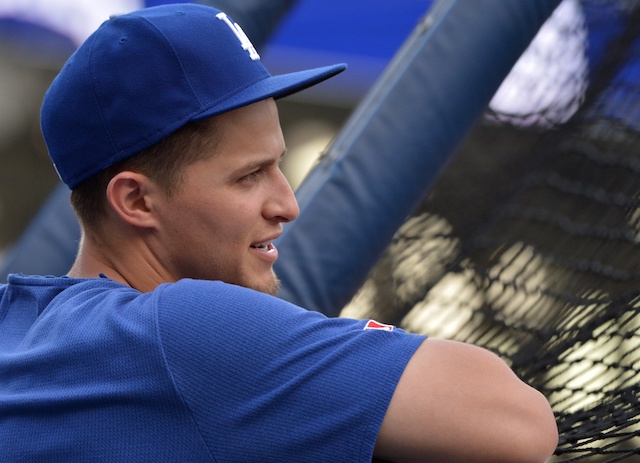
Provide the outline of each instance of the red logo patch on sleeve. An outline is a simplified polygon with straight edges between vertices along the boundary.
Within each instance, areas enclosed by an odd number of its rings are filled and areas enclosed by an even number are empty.
[[[366,330],[379,330],[390,331],[394,330],[395,326],[387,324],[380,323],[374,320],[369,320],[363,329]]]

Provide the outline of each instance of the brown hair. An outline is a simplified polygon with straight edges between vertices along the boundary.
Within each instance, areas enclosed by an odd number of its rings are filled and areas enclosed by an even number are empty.
[[[121,171],[135,171],[145,175],[160,185],[168,196],[174,194],[181,186],[184,180],[183,175],[184,169],[189,165],[199,160],[212,156],[220,140],[220,135],[215,129],[215,117],[199,121],[192,121],[154,145],[129,158],[107,168],[78,185],[71,193],[71,204],[84,228],[96,229],[105,216],[107,209],[106,189],[111,179]]]

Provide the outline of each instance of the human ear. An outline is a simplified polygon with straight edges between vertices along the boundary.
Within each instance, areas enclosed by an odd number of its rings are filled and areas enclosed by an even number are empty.
[[[155,190],[153,182],[146,176],[137,172],[127,171],[122,171],[115,175],[108,184],[106,193],[108,202],[112,210],[120,219],[129,224],[137,227],[146,228],[152,228],[155,224],[155,219],[152,206],[151,193]]]

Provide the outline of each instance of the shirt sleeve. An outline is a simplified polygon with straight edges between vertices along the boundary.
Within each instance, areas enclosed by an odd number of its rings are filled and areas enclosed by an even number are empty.
[[[408,361],[424,338],[395,329],[390,330],[368,322],[341,318],[328,318],[319,313],[305,310],[273,297],[240,287],[217,282],[183,280],[177,283],[164,286],[157,292],[158,330],[168,369],[178,393],[187,406],[211,452],[218,462],[292,461],[319,462],[333,461],[370,462],[377,434],[398,381]]]

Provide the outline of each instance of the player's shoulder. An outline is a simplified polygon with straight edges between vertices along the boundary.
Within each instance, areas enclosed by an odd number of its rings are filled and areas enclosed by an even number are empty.
[[[195,316],[214,317],[231,317],[235,314],[244,314],[276,312],[280,314],[301,312],[303,309],[276,297],[240,286],[217,281],[190,279],[182,279],[177,282],[160,285],[154,292],[154,297],[160,311],[170,316],[181,316],[187,311]],[[224,310],[214,310],[223,308]]]
[[[165,300],[169,299],[174,301],[179,304],[202,303],[214,303],[218,302],[233,303],[240,303],[244,304],[259,301],[263,303],[278,303],[287,304],[279,299],[257,291],[240,286],[219,281],[192,279],[185,278],[173,283],[166,283],[159,286],[154,292],[158,298]]]

